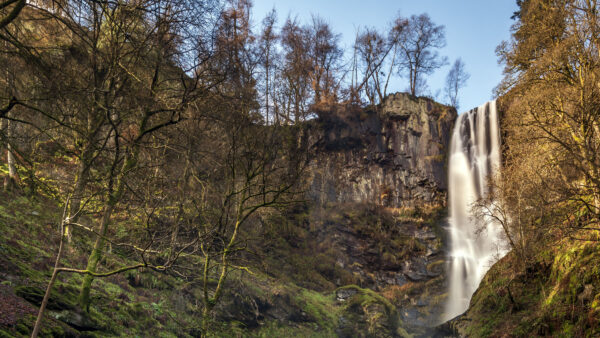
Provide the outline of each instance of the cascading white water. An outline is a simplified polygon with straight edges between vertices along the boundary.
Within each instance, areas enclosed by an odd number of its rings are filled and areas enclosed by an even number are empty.
[[[448,177],[449,197],[448,201],[449,211],[449,231],[450,239],[449,294],[444,320],[450,319],[464,312],[468,307],[470,299],[490,266],[507,251],[503,250],[502,230],[499,225],[488,220],[474,220],[471,216],[472,204],[487,193],[488,178],[496,175],[500,166],[500,138],[496,102],[492,101],[457,117],[450,144],[449,171]],[[483,226],[485,230],[477,231]]]

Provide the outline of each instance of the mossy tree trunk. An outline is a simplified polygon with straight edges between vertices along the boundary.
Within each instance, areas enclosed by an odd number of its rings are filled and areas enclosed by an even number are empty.
[[[101,221],[100,230],[91,253],[88,259],[86,270],[93,272],[96,272],[97,266],[103,255],[102,255],[106,242],[105,238],[114,207],[114,203],[109,203],[105,208]],[[90,274],[86,274],[83,279],[79,299],[79,303],[82,308],[89,312],[91,287],[94,277]]]
[[[99,231],[96,238],[92,251],[89,257],[86,270],[96,274],[98,264],[103,256],[103,252],[106,242],[106,235],[111,219],[113,211],[123,195],[126,186],[125,182],[126,176],[137,164],[139,141],[134,143],[134,152],[124,158],[117,177],[115,177],[115,172],[111,170],[108,180],[108,189],[103,214],[100,223]],[[80,292],[79,301],[80,306],[87,311],[89,310],[91,285],[95,276],[91,274],[87,274],[83,280]],[[113,168],[116,168],[121,159],[118,153],[114,156]],[[116,182],[116,188],[112,188]]]
[[[79,160],[76,178],[72,196],[72,201],[70,205],[68,217],[70,223],[77,223],[81,214],[81,205],[87,185],[90,180],[90,169],[92,168],[95,152],[96,150],[94,140],[100,132],[105,122],[103,118],[99,118],[95,117],[98,115],[102,116],[104,114],[97,114],[98,109],[97,109],[88,113],[87,120],[88,120],[87,127],[88,133],[84,142],[82,154]],[[67,240],[70,244],[72,233],[69,224],[67,224],[65,230]]]
[[[6,135],[8,140],[7,145],[7,159],[8,175],[5,179],[4,184],[4,190],[9,191],[13,190],[17,185],[18,179],[18,175],[16,167],[16,161],[13,150],[13,146],[11,144],[12,140],[11,139],[13,135],[13,130],[14,126],[10,118],[11,113],[10,112],[6,114],[8,118],[5,122],[6,128]]]

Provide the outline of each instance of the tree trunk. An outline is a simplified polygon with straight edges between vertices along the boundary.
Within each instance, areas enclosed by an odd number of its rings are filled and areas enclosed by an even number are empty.
[[[201,333],[202,337],[208,337],[208,328],[210,319],[210,315],[212,310],[212,306],[210,305],[205,304],[202,313]]]
[[[267,49],[266,56],[265,70],[266,72],[266,91],[265,89],[266,100],[265,105],[266,103],[266,125],[269,125],[269,70],[270,66],[269,59],[269,49]]]
[[[410,86],[411,94],[414,96],[416,96],[416,79],[417,81],[416,71],[412,70],[411,69],[410,78],[411,76],[410,82]]]
[[[8,148],[7,155],[7,161],[9,173],[8,180],[9,184],[9,188],[16,186],[16,181],[17,183],[18,176],[15,164],[15,159],[14,155],[12,151],[12,147],[10,144],[6,147]],[[6,187],[6,182],[5,184],[5,189]]]
[[[106,241],[106,233],[115,207],[122,196],[125,188],[125,174],[131,170],[137,163],[138,152],[137,143],[135,149],[131,156],[126,156],[122,167],[118,176],[115,190],[109,189],[106,200],[98,234],[91,253],[88,259],[86,270],[95,274],[97,266],[103,255],[102,254]],[[95,277],[90,274],[86,274],[82,283],[79,299],[79,303],[83,309],[89,312],[91,285]],[[112,186],[112,181],[109,185]]]
[[[95,242],[91,255],[88,259],[88,263],[86,269],[91,272],[96,272],[97,265],[102,257],[102,251],[105,245],[105,238],[108,227],[114,206],[113,202],[109,202],[102,216],[100,230]],[[90,298],[91,285],[93,281],[94,277],[87,273],[84,277],[81,288],[79,299],[79,303],[82,308],[89,312]]]
[[[75,186],[73,191],[72,200],[70,207],[68,216],[71,223],[77,223],[81,215],[80,211],[81,203],[88,180],[89,171],[91,164],[90,162],[92,157],[92,148],[89,143],[84,150],[79,165]],[[69,244],[71,241],[72,233],[69,225],[65,225],[65,234]]]
[[[13,135],[12,131],[13,127],[13,124],[11,120],[6,120],[7,134],[8,143],[7,144],[7,164],[9,173],[4,182],[4,190],[7,191],[13,190],[17,186],[18,178],[18,174],[16,168],[16,161],[12,150],[11,139]],[[6,117],[10,117],[10,113],[8,113]]]

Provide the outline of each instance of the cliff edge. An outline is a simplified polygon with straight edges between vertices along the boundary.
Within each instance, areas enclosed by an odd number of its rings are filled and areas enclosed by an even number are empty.
[[[421,97],[417,98],[406,93],[398,93],[387,96],[382,105],[373,110],[348,107],[339,108],[326,114],[320,114],[314,134],[316,151],[310,172],[310,187],[308,192],[310,199],[322,205],[333,202],[367,202],[389,207],[422,206],[428,204],[445,205],[447,192],[446,157],[453,125],[457,115],[456,109],[437,103],[430,99]]]

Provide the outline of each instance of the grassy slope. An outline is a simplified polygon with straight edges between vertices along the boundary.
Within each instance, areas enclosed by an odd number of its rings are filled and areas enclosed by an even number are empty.
[[[375,292],[354,286],[358,292],[344,302],[336,299],[335,284],[329,279],[344,275],[341,271],[335,272],[335,264],[320,269],[315,264],[319,259],[324,267],[335,259],[323,253],[306,257],[310,237],[307,233],[300,248],[294,248],[287,242],[276,245],[271,255],[261,269],[272,273],[262,272],[258,263],[252,275],[233,274],[228,293],[219,307],[212,328],[213,336],[298,336],[329,337],[339,335],[406,336],[395,309],[389,307],[390,303]],[[76,304],[81,276],[72,274],[62,274],[55,285],[41,336],[158,336],[165,337],[198,336],[200,319],[200,290],[194,281],[180,279],[173,276],[142,271],[131,271],[126,273],[94,280],[90,316],[81,313]],[[30,332],[54,262],[54,257],[58,244],[58,222],[61,209],[53,200],[41,197],[30,198],[14,194],[0,193],[0,300],[9,305],[0,310],[0,336],[28,336]],[[90,239],[75,232],[72,247],[66,250],[63,266],[82,267],[91,246]],[[103,267],[117,267],[129,263],[127,256],[114,247],[102,262]],[[287,259],[291,260],[292,265],[275,275],[276,265]],[[65,321],[88,327],[84,329],[66,325]],[[294,274],[286,275],[295,265],[298,271]],[[299,232],[301,227],[295,223],[293,232]]]

